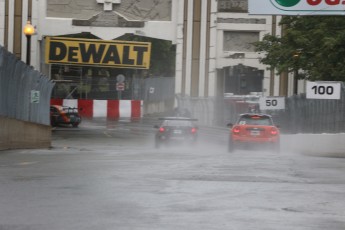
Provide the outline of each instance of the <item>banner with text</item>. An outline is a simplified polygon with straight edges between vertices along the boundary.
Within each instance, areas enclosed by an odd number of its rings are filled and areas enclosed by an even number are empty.
[[[248,0],[248,8],[249,14],[258,15],[342,15],[345,13],[345,9],[344,0],[259,0]]]
[[[105,41],[107,40],[86,39],[59,37],[46,37],[45,54],[45,61],[49,64],[61,64],[76,65],[97,66],[119,68],[150,69],[151,43],[147,42],[120,41],[114,40]]]

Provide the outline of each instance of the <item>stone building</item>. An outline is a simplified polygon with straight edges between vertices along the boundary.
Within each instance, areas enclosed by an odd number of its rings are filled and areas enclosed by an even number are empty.
[[[293,83],[286,80],[280,81],[281,77],[275,75],[259,62],[260,54],[255,52],[252,43],[261,39],[267,33],[280,34],[278,23],[281,17],[272,16],[248,15],[248,0],[242,0],[34,0],[0,0],[0,44],[15,54],[25,62],[27,42],[22,30],[28,19],[35,26],[36,32],[31,39],[31,65],[54,79],[54,68],[45,62],[45,36],[59,36],[80,37],[104,40],[113,40],[126,34],[131,34],[171,41],[176,47],[175,93],[193,97],[221,97],[225,94],[245,95],[256,93],[268,96],[288,95],[292,93],[291,87]],[[76,70],[78,76],[78,68],[66,66],[60,72]],[[103,86],[108,82],[104,77],[101,81]]]

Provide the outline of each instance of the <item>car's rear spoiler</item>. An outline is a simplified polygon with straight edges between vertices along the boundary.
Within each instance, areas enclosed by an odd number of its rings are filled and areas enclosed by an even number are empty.
[[[199,120],[194,118],[180,117],[162,117],[157,119],[162,120],[178,120],[193,121],[197,121]]]

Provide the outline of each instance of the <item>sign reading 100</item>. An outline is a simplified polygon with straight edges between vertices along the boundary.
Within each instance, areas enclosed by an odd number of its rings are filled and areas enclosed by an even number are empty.
[[[340,99],[341,95],[341,83],[337,82],[312,82],[308,81],[307,83],[306,90],[306,97],[309,99]]]

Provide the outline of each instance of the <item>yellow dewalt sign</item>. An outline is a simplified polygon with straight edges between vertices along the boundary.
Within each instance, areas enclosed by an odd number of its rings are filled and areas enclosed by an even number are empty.
[[[100,66],[106,67],[123,68],[149,69],[150,65],[151,43],[147,42],[141,42],[119,41],[113,40],[107,41],[103,40],[89,39],[67,38],[61,37],[46,37],[45,57],[46,63],[51,64],[85,65]]]

